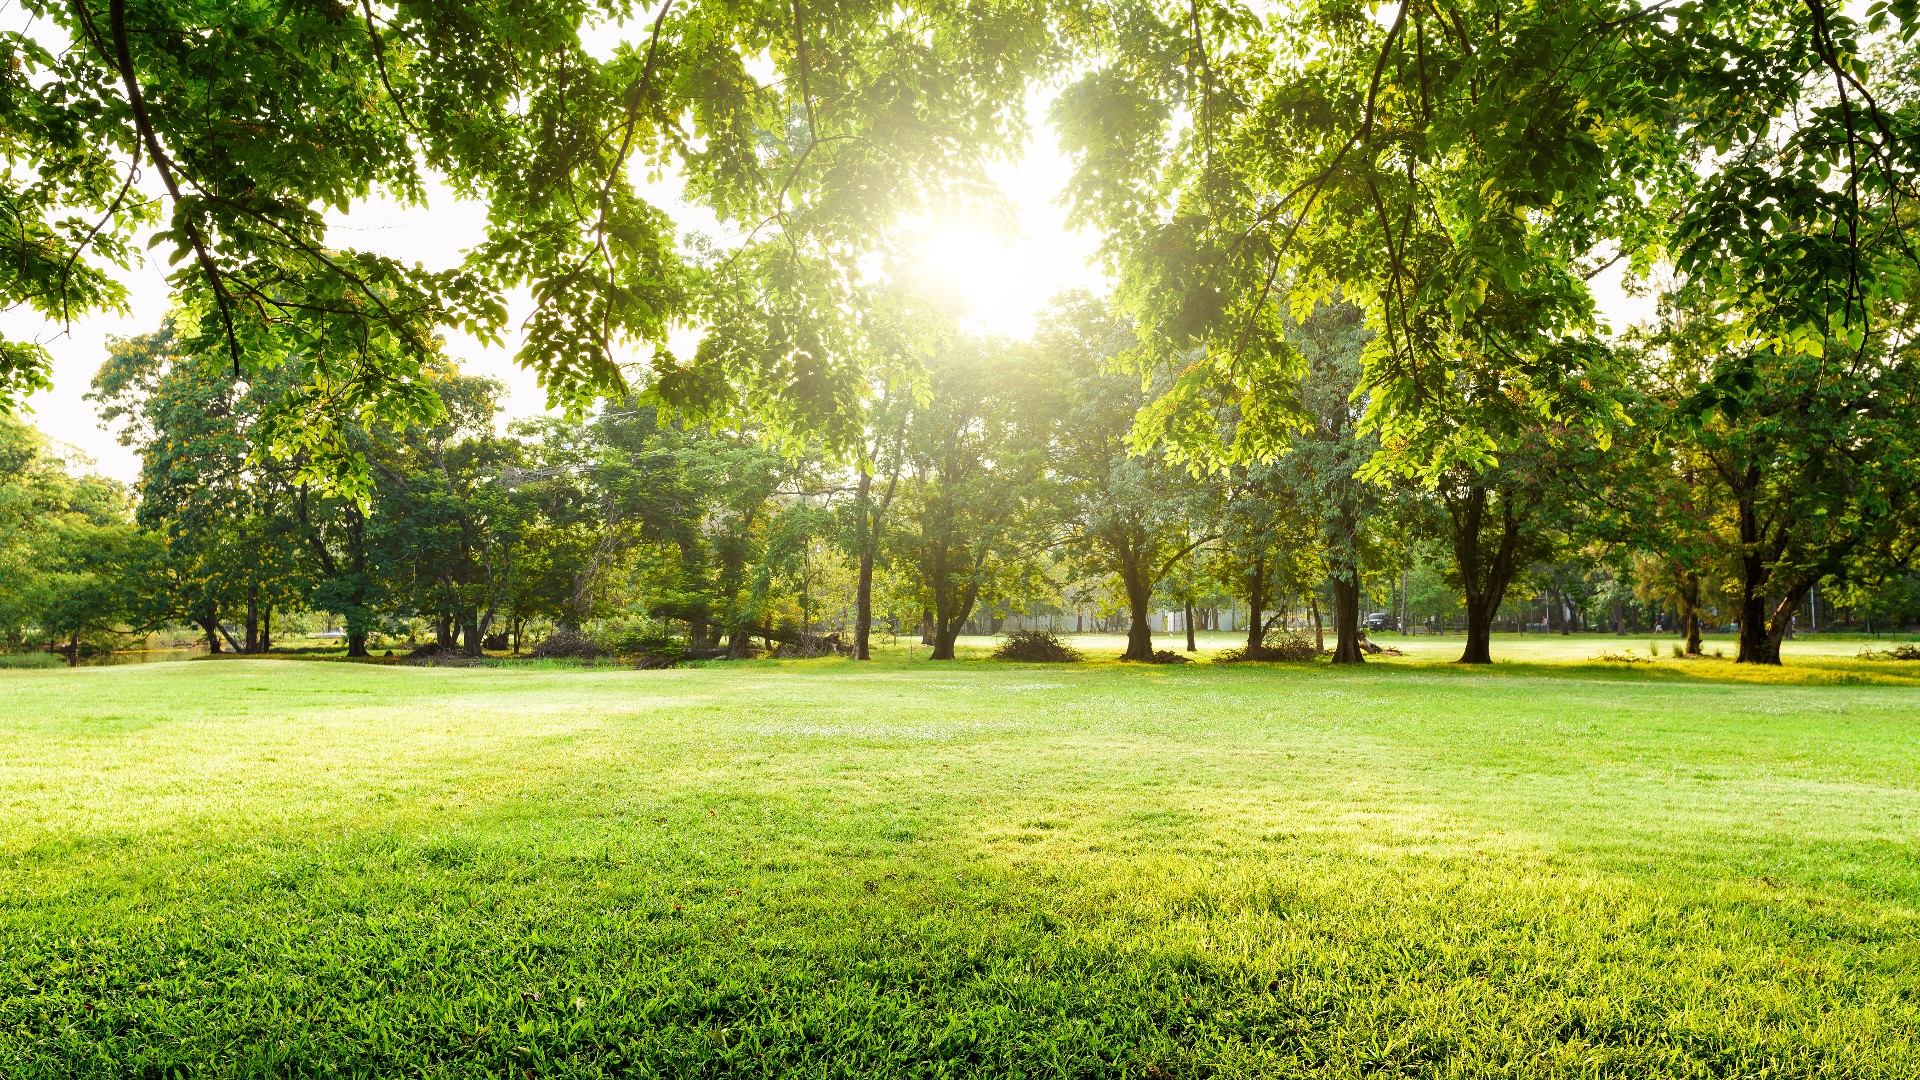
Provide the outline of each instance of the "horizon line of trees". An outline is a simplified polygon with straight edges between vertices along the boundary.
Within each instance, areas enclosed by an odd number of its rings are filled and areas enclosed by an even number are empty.
[[[324,612],[344,630],[348,655],[367,656],[372,636],[423,625],[444,652],[520,651],[529,628],[593,629],[614,645],[744,657],[763,645],[836,636],[866,659],[875,626],[920,634],[936,659],[952,659],[957,637],[1012,615],[1093,610],[1127,630],[1126,660],[1153,659],[1153,614],[1180,611],[1190,639],[1206,611],[1232,605],[1255,653],[1299,611],[1341,664],[1364,660],[1363,611],[1389,607],[1431,627],[1456,621],[1468,636],[1463,661],[1488,660],[1495,626],[1586,629],[1598,609],[1609,630],[1671,629],[1698,655],[1707,625],[1740,625],[1743,659],[1757,637],[1773,656],[1803,610],[1771,582],[1781,564],[1744,557],[1743,529],[1793,512],[1831,473],[1739,486],[1738,454],[1778,453],[1778,417],[1746,417],[1774,440],[1753,450],[1738,427],[1693,422],[1691,402],[1662,395],[1686,357],[1663,331],[1639,335],[1640,357],[1616,391],[1636,421],[1611,440],[1546,427],[1500,464],[1495,488],[1452,490],[1370,470],[1381,454],[1358,384],[1371,335],[1357,306],[1325,304],[1287,330],[1303,366],[1295,406],[1304,417],[1270,459],[1202,468],[1137,451],[1138,425],[1165,387],[1124,366],[1139,332],[1110,302],[1078,293],[1059,300],[1027,343],[978,338],[930,303],[889,307],[903,379],[877,389],[862,454],[850,462],[771,440],[765,431],[684,421],[635,398],[607,401],[581,422],[549,417],[499,428],[499,386],[442,361],[428,371],[446,414],[435,424],[354,433],[375,480],[364,502],[309,483],[295,463],[259,454],[254,434],[300,376],[292,370],[236,381],[219,356],[196,352],[172,327],[114,344],[91,394],[143,464],[134,490],[66,470],[25,425],[5,420],[0,555],[13,571],[0,586],[0,632],[7,647],[62,647],[77,663],[83,643],[168,627],[193,627],[209,652],[264,653],[290,613]],[[1913,523],[1886,504],[1880,534],[1814,581],[1832,609],[1897,620],[1914,610]],[[1833,500],[1826,509],[1858,518],[1874,508]]]

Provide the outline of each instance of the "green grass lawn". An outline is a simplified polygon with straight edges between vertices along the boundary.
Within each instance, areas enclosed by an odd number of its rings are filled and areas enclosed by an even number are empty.
[[[1896,665],[1804,657],[1771,674],[1711,661],[1570,664],[1620,642],[1593,639],[1477,672],[1409,657],[1351,672],[1313,666],[1026,667],[963,661],[749,663],[670,671],[416,668],[260,659],[0,673],[0,1076],[715,1076],[1912,1077],[1920,1074],[1920,680]]]

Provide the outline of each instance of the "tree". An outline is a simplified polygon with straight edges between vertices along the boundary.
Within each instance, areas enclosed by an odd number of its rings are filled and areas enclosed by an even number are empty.
[[[437,329],[459,326],[491,339],[503,330],[507,292],[525,288],[535,303],[518,360],[539,372],[553,400],[578,406],[627,388],[626,350],[662,355],[670,323],[697,315],[707,273],[677,251],[671,217],[636,194],[630,169],[675,167],[689,194],[727,221],[809,261],[849,268],[892,219],[935,198],[980,190],[987,153],[1023,135],[1020,113],[1005,106],[1059,53],[1040,7],[955,5],[661,4],[652,11],[574,0],[539,6],[387,4],[296,6],[143,0],[31,1],[34,31],[3,36],[9,200],[20,226],[9,233],[0,296],[61,320],[122,302],[132,242],[148,227],[177,268],[170,277],[192,352],[225,356],[236,379],[304,357],[320,358],[261,425],[262,444],[302,462],[303,476],[364,492],[370,479],[349,430],[434,419],[441,408],[420,373],[435,360]],[[438,271],[332,243],[326,218],[374,195],[423,206],[442,186],[486,203],[489,223],[460,266]],[[35,345],[12,341],[0,348],[0,401],[12,402],[46,381],[47,354]],[[842,402],[808,397],[825,384],[753,379],[776,400],[831,415]],[[631,15],[643,36],[598,58],[586,42]],[[834,322],[838,310],[818,307],[795,315]]]
[[[1215,488],[1156,459],[1133,454],[1129,440],[1137,413],[1147,397],[1139,378],[1114,369],[1113,358],[1136,340],[1129,323],[1115,316],[1103,303],[1081,293],[1065,297],[1049,312],[1035,342],[1035,351],[1059,389],[1051,433],[1051,468],[1062,505],[1061,532],[1067,546],[1087,568],[1118,580],[1129,614],[1128,644],[1121,659],[1139,661],[1152,659],[1151,602],[1159,582],[1212,534],[1194,531],[1194,523],[1210,519],[1203,503]]]
[[[7,646],[20,647],[36,632],[50,645],[63,640],[70,664],[78,664],[83,639],[104,637],[142,622],[137,575],[152,563],[152,540],[133,527],[125,490],[109,480],[83,472],[85,459],[65,459],[36,431],[12,417],[0,413],[0,632]]]
[[[103,421],[120,424],[119,440],[141,453],[137,521],[165,539],[168,574],[150,600],[157,620],[199,625],[211,652],[218,652],[223,636],[235,651],[258,653],[270,647],[272,611],[299,603],[312,583],[307,547],[313,521],[291,469],[252,454],[257,427],[299,377],[293,367],[262,370],[246,384],[235,380],[221,358],[195,353],[170,322],[154,333],[112,343],[89,396],[100,403]],[[244,639],[236,639],[224,621],[236,612],[244,613]]]
[[[878,353],[866,408],[864,429],[856,458],[853,496],[842,508],[851,525],[844,530],[849,549],[857,563],[854,657],[859,660],[870,659],[874,574],[878,558],[886,543],[885,530],[907,465],[906,436],[923,384],[927,359],[951,345],[957,332],[952,312],[925,290],[898,283],[878,295],[869,310],[865,344]],[[875,491],[875,475],[885,475],[885,484]]]
[[[1335,664],[1361,663],[1359,613],[1368,543],[1365,528],[1379,501],[1379,490],[1358,475],[1378,450],[1378,441],[1363,429],[1364,403],[1355,399],[1368,335],[1359,310],[1350,304],[1319,308],[1287,332],[1306,365],[1300,388],[1300,406],[1310,423],[1290,440],[1289,452],[1278,460],[1280,474],[1318,534],[1319,550],[1334,603],[1336,643],[1332,659]]]
[[[954,659],[956,638],[978,604],[1012,592],[1021,575],[1033,569],[1033,556],[1048,544],[1044,522],[1034,519],[1044,494],[1047,446],[1031,411],[1045,408],[1024,355],[1003,345],[962,339],[929,362],[928,397],[908,423],[906,451],[912,470],[901,526],[893,536],[901,560],[913,568],[931,615],[932,659]]]
[[[478,657],[502,604],[505,566],[518,536],[519,516],[510,511],[500,476],[518,461],[518,444],[494,435],[499,383],[440,372],[436,392],[447,407],[444,421],[415,427],[370,451],[380,476],[370,536],[384,571],[414,612],[433,618],[438,646],[451,650],[456,630],[463,653]]]
[[[1740,663],[1779,664],[1779,647],[1810,589],[1827,577],[1845,577],[1856,564],[1905,567],[1920,548],[1911,523],[1920,482],[1920,443],[1910,419],[1920,404],[1920,369],[1904,326],[1860,338],[1858,348],[1831,341],[1818,353],[1728,339],[1728,324],[1690,307],[1700,293],[1683,286],[1666,307],[1667,320],[1649,341],[1659,360],[1648,368],[1649,391],[1659,406],[1657,421],[1675,456],[1702,477],[1694,488],[1714,494],[1719,546],[1674,530],[1670,543],[1726,550],[1737,568]]]

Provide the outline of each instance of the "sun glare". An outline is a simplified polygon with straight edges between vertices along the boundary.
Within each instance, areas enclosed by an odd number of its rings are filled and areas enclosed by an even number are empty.
[[[1098,274],[1087,265],[1087,253],[1074,237],[1054,227],[1041,238],[1031,228],[1012,235],[986,221],[948,220],[929,227],[920,245],[919,263],[931,282],[952,292],[963,304],[966,322],[978,332],[1013,338],[1027,337],[1033,330],[1036,316],[1061,292],[1074,288],[1100,289]]]

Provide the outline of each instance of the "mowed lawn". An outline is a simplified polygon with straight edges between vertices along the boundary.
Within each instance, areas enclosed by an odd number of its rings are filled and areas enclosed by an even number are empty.
[[[0,674],[0,1076],[711,1076],[1912,1077],[1920,1074],[1920,685],[1898,667],[1837,658],[1754,681],[1728,664],[1510,665],[1474,672],[1411,658],[1352,671],[1305,667],[935,664],[892,656],[869,666],[829,660],[665,671],[417,668],[281,661],[202,662]]]

